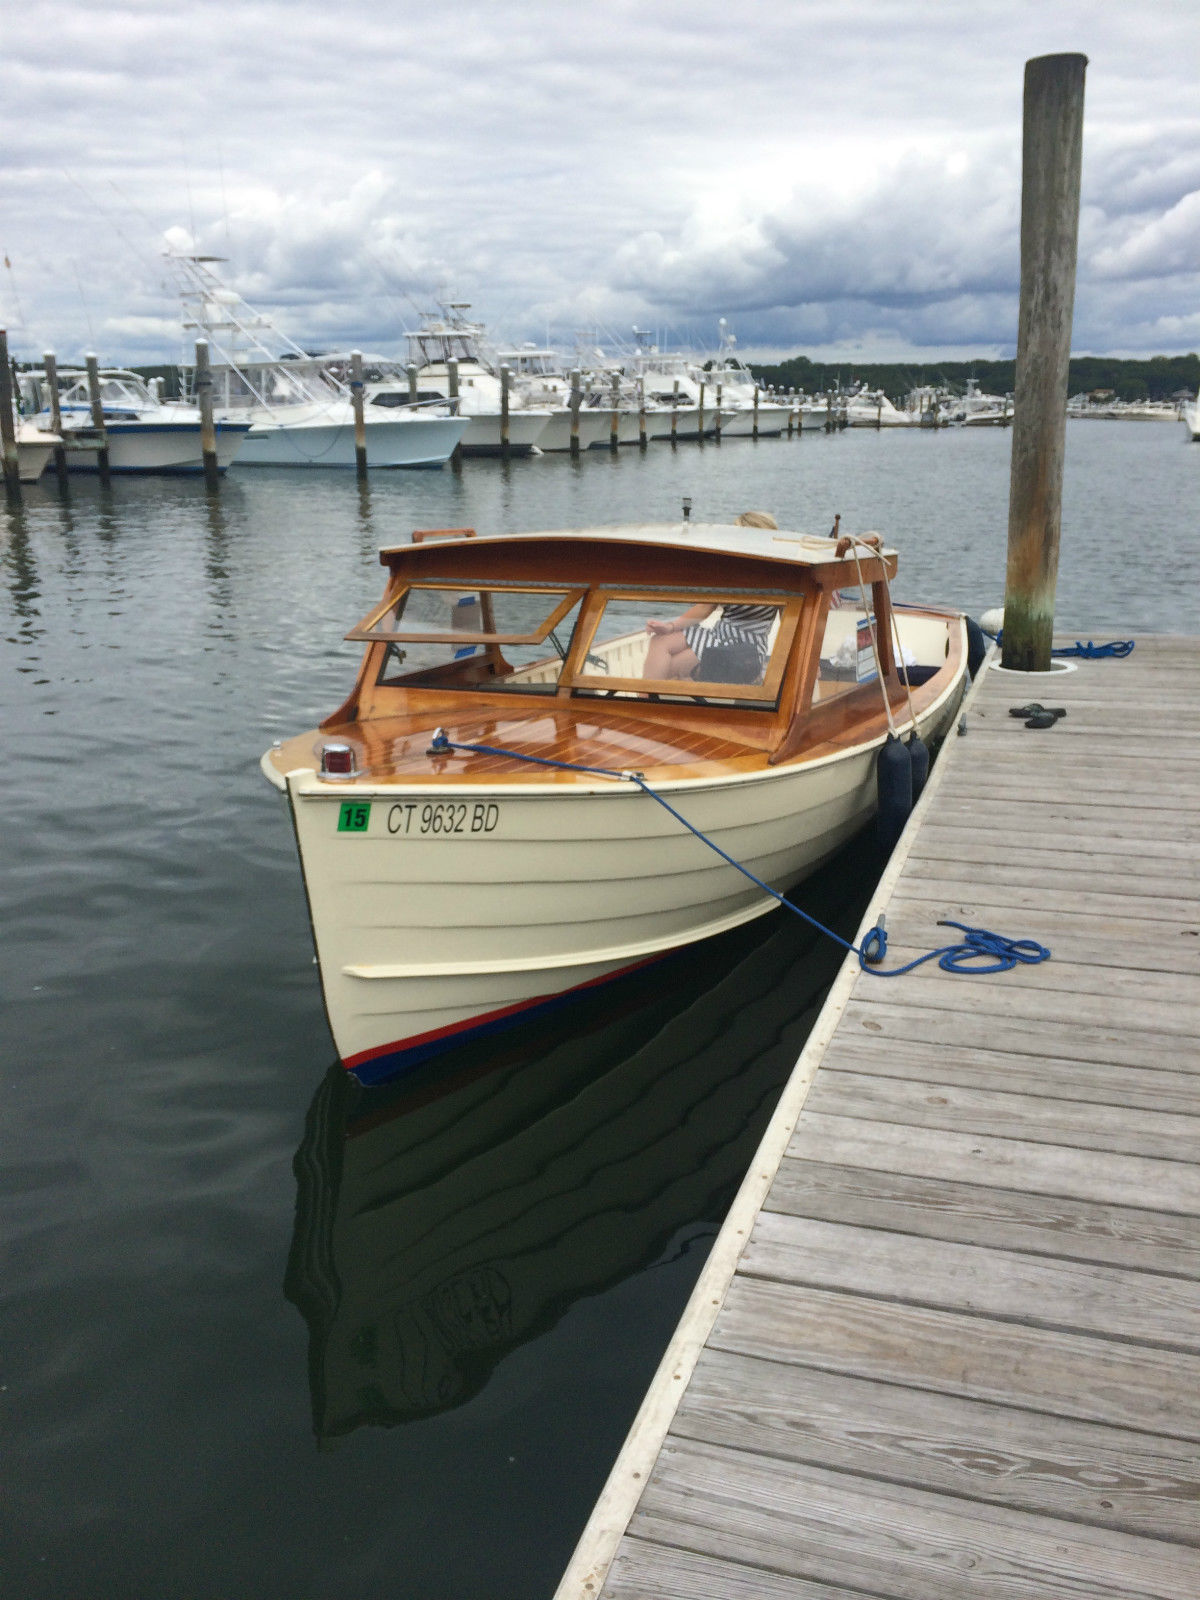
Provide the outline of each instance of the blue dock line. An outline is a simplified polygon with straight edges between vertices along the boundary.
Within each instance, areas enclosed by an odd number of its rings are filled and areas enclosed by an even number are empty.
[[[1101,644],[1095,644],[1090,640],[1085,644],[1078,641],[1072,646],[1053,648],[1051,654],[1057,657],[1075,656],[1087,659],[1115,658],[1122,659],[1130,655],[1135,647],[1135,640],[1117,640]]]
[[[1073,646],[1053,647],[1051,651],[1052,657],[1077,657],[1085,659],[1095,659],[1110,658],[1123,659],[1129,656],[1135,648],[1135,639],[1118,640],[1097,644],[1090,640],[1085,643],[1077,641]],[[1003,645],[1003,629],[994,634],[985,629],[980,630],[997,644]]]
[[[1031,939],[1013,939],[944,918],[937,925],[959,929],[965,937],[957,943],[932,950],[899,967],[884,972],[879,965],[887,954],[887,936],[882,920],[864,936],[861,947],[845,939],[767,884],[697,828],[648,784],[640,773],[586,766],[486,745],[451,741],[439,727],[426,753],[433,755],[462,751],[502,757],[546,767],[632,783],[661,806],[699,840],[775,900],[847,951],[857,954],[862,971],[884,978],[898,977],[936,958],[940,969],[953,974],[985,974],[1011,970],[1019,964],[1038,964],[1050,958],[1051,950]]]

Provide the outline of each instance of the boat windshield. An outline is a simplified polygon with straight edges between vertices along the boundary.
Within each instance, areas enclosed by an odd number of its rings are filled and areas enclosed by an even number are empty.
[[[471,590],[459,583],[416,583],[368,616],[347,638],[389,644],[379,681],[383,685],[429,688],[507,690],[553,694],[558,684],[584,594],[582,589],[503,585]]]
[[[561,686],[576,695],[723,703],[772,708],[777,702],[790,649],[803,604],[801,597],[760,591],[608,590],[593,592],[582,628],[585,636],[572,653],[587,591],[581,587],[505,583],[470,589],[460,581],[429,580],[411,584],[379,604],[347,638],[388,645],[377,682],[383,686],[554,694]]]

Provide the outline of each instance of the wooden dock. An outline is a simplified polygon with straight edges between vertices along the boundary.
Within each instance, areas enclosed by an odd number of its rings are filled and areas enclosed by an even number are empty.
[[[1031,689],[1027,678],[987,670],[971,691],[965,737],[950,739],[865,920],[886,909],[891,966],[946,939],[941,916],[1049,944],[1052,960],[990,977],[956,977],[929,967],[891,982],[860,974],[852,957],[838,978],[559,1590],[557,1600],[1027,1600],[1196,1600],[1200,1581],[1200,638],[1143,638],[1129,659],[1086,662]],[[1034,698],[1068,711],[1053,729],[1027,730],[1007,709]]]

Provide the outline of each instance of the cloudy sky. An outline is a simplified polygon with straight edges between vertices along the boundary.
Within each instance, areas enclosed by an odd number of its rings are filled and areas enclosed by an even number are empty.
[[[1066,50],[1089,56],[1075,351],[1152,355],[1200,349],[1200,9],[1194,0],[562,0],[182,0],[10,0],[0,16],[0,318],[22,358],[52,347],[69,359],[92,347],[107,361],[174,359],[180,347],[177,301],[160,254],[170,242],[228,258],[220,272],[305,346],[397,350],[419,311],[446,297],[466,298],[503,338],[612,339],[639,325],[663,340],[712,343],[723,315],[747,352],[837,359],[1011,353],[1015,343],[1022,78],[1026,58]]]

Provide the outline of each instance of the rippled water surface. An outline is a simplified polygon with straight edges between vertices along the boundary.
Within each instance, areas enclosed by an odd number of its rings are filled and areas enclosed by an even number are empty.
[[[190,1600],[551,1594],[838,959],[774,917],[600,995],[561,1019],[373,1094],[352,1091],[331,1063],[293,845],[279,800],[256,769],[271,739],[310,726],[343,698],[357,654],[341,637],[381,590],[376,550],[418,526],[531,527],[674,518],[686,493],[701,520],[768,508],[785,527],[881,529],[902,551],[898,595],[984,608],[1002,599],[1009,438],[988,431],[916,436],[866,433],[525,461],[374,478],[365,492],[346,474],[232,471],[215,499],[189,481],[42,484],[0,522],[6,842],[2,872],[5,1269],[0,1283],[6,1488],[1,1558],[12,1594]],[[1058,621],[1085,638],[1198,629],[1200,454],[1174,427],[1084,423],[1070,428]],[[871,867],[852,853],[807,890],[809,903],[852,927]]]

